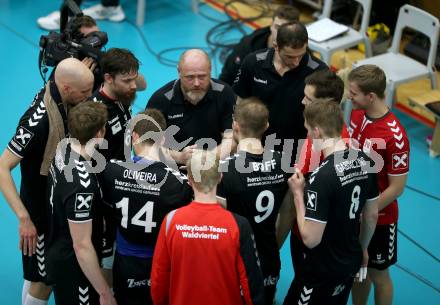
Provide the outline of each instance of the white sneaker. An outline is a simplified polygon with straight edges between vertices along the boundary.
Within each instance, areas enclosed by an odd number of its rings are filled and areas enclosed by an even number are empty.
[[[58,11],[54,11],[48,15],[37,19],[37,24],[42,28],[46,30],[52,31],[53,30],[59,30],[60,28],[60,12]]]
[[[96,20],[100,20],[107,19],[111,21],[118,22],[123,21],[125,18],[125,14],[120,5],[118,6],[111,6],[105,7],[100,4],[96,5],[95,5],[83,10],[83,14],[91,17],[95,19]]]

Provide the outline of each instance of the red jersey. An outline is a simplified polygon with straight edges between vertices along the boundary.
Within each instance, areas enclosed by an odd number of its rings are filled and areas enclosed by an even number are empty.
[[[323,153],[314,151],[312,145],[312,140],[308,137],[307,137],[301,149],[299,162],[297,163],[296,167],[304,174],[314,171],[320,164],[323,159]],[[347,128],[344,122],[343,127],[341,134],[341,136],[348,144],[348,140],[350,137]]]
[[[218,204],[206,204],[193,202],[187,206],[170,212],[164,220],[161,227],[154,254],[151,276],[151,293],[154,305],[218,305],[229,304],[233,305],[252,304],[265,304],[263,279],[258,260],[251,227],[245,218],[227,211]]]
[[[361,148],[365,153],[370,154],[373,160],[378,160],[371,155],[375,154],[383,160],[383,166],[379,169],[377,177],[380,192],[383,192],[389,185],[388,176],[393,176],[406,175],[409,170],[409,150],[410,152],[409,141],[405,130],[395,115],[390,111],[382,117],[377,119],[369,119],[364,110],[352,110],[350,125],[348,129],[352,140],[351,143],[354,148]],[[397,222],[398,216],[398,211],[397,200],[395,200],[379,212],[378,225],[390,224]],[[377,144],[380,139],[384,141],[383,145]]]

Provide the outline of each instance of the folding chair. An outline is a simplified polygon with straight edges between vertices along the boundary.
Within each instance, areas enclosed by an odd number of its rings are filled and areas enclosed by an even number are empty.
[[[400,8],[396,27],[391,46],[387,53],[358,61],[353,64],[354,68],[362,65],[369,64],[377,65],[384,71],[387,78],[386,99],[387,105],[392,109],[396,87],[403,83],[423,78],[430,78],[432,90],[438,88],[435,66],[435,60],[437,51],[440,25],[437,18],[420,9],[410,5],[405,5]],[[403,54],[399,53],[403,29],[407,27],[420,32],[428,37],[430,41],[430,48],[427,63],[423,64]]]

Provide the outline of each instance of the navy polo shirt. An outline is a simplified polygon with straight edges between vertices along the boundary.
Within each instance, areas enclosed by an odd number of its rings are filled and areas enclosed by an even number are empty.
[[[188,142],[185,146],[195,144],[199,139],[209,138],[213,139],[217,145],[221,143],[222,137],[222,133],[226,130],[232,128],[232,114],[236,99],[235,95],[230,86],[218,80],[211,79],[210,87],[204,98],[196,105],[194,105],[185,100],[180,85],[180,80],[175,80],[168,83],[154,93],[148,102],[146,108],[154,108],[160,110],[164,115],[170,132],[170,126],[174,125],[178,127],[179,131],[174,135],[174,139],[179,143]],[[168,131],[165,146],[176,149],[170,139],[170,134]]]

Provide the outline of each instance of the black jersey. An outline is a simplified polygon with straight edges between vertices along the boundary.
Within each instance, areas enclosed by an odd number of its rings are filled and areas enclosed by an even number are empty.
[[[49,133],[49,120],[43,99],[47,87],[43,87],[36,95],[31,105],[20,119],[15,134],[8,145],[8,149],[15,155],[21,158],[20,164],[21,174],[20,197],[30,215],[32,220],[36,226],[38,231],[43,230],[46,223],[46,216],[45,202],[47,177],[40,174],[40,169]],[[65,129],[67,133],[66,117],[58,90],[54,82],[49,83],[51,97],[59,105],[59,109],[65,124]]]
[[[311,174],[306,184],[304,192],[304,203],[306,207],[305,219],[326,224],[322,239],[319,245],[312,249],[306,249],[304,262],[298,268],[299,275],[307,281],[316,283],[326,279],[342,279],[354,274],[359,270],[362,259],[362,250],[359,241],[360,215],[365,205],[370,201],[376,199],[379,195],[377,184],[376,174],[369,172],[367,168],[375,163],[367,155],[360,151],[348,149],[344,151],[338,151],[324,159],[320,166]]]
[[[288,188],[287,181],[290,174],[284,172],[281,167],[281,162],[282,154],[278,152],[273,152],[273,156],[269,159],[264,159],[262,154],[252,154],[244,151],[240,151],[235,155],[220,162],[223,166],[227,163],[227,169],[223,168],[223,178],[218,187],[218,195],[226,199],[227,205],[227,209],[245,217],[249,220],[255,235],[256,244],[262,264],[263,272],[273,272],[274,269],[279,270],[280,266],[280,261],[278,251],[278,246],[275,233],[275,225],[279,209]],[[243,167],[249,170],[243,171]]]
[[[268,39],[271,33],[270,26],[260,28],[249,34],[242,37],[240,41],[235,45],[233,46],[232,50],[227,57],[224,63],[219,79],[232,86],[241,65],[245,57],[249,54],[258,50],[267,48],[268,44]]]
[[[127,123],[131,118],[131,107],[123,104],[109,97],[100,89],[94,91],[93,98],[94,101],[103,103],[107,107],[108,115],[108,120],[106,124],[106,131],[104,139],[109,143],[107,149],[100,149],[99,152],[105,157],[107,162],[112,159],[125,160],[124,150],[125,138]],[[125,145],[130,146],[129,142]]]
[[[275,150],[282,150],[286,139],[294,139],[295,141],[291,147],[292,155],[292,164],[295,163],[298,141],[306,138],[307,132],[304,126],[304,120],[303,116],[304,106],[301,102],[304,97],[305,79],[306,77],[316,71],[327,68],[323,62],[308,53],[305,54],[297,67],[286,72],[281,76],[275,68],[274,63],[275,51],[272,47],[254,52],[246,56],[242,64],[233,86],[234,92],[242,98],[252,97],[253,96],[257,97],[268,107],[269,113],[269,127],[264,134],[263,139],[267,136],[276,133],[276,137],[282,140],[281,144],[275,146]]]
[[[211,79],[210,86],[206,94],[200,102],[194,105],[185,100],[184,96],[181,89],[180,80],[175,80],[168,83],[154,93],[148,102],[146,108],[154,108],[160,110],[165,117],[168,128],[165,134],[165,146],[176,150],[175,143],[183,143],[188,140],[186,146],[195,144],[198,140],[205,139],[213,139],[217,145],[221,143],[222,139],[222,134],[227,130],[232,128],[232,114],[236,98],[230,86],[216,79]],[[170,134],[174,125],[178,127],[176,134]],[[203,144],[199,142],[199,147]]]
[[[70,145],[67,145],[65,152],[58,150],[49,172],[48,181],[49,212],[50,216],[48,236],[47,254],[48,276],[49,282],[53,282],[58,275],[65,276],[60,274],[59,269],[65,264],[76,263],[76,257],[74,252],[73,243],[68,224],[69,222],[79,223],[93,221],[92,238],[92,242],[98,256],[101,252],[102,234],[103,227],[102,214],[102,195],[96,175],[88,172],[86,160],[71,149]]]
[[[138,170],[124,165],[124,162],[114,161],[108,163],[104,172],[99,175],[106,204],[115,209],[119,232],[125,241],[143,247],[153,251],[162,221],[168,212],[185,205],[192,201],[193,193],[187,181],[186,176],[168,167],[163,162],[157,162],[135,157],[136,163],[131,163],[139,166]]]

